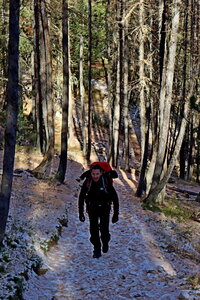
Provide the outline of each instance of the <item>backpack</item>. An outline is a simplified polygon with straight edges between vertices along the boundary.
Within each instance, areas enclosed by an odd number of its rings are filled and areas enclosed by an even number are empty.
[[[89,178],[91,176],[90,173],[91,170],[94,165],[99,165],[103,171],[103,177],[111,183],[113,183],[113,179],[116,178],[118,178],[118,175],[116,171],[112,169],[109,163],[108,162],[100,161],[98,162],[94,162],[90,165],[90,169],[84,172],[80,177],[81,181],[82,180],[86,178]]]
[[[93,162],[90,166],[90,168],[91,170],[94,165],[99,165],[103,171],[108,172],[110,172],[112,169],[109,163],[108,162],[100,161],[98,162]]]
[[[90,165],[90,169],[82,174],[81,176],[85,177],[85,184],[87,188],[86,197],[87,197],[92,185],[91,169],[96,165],[100,166],[102,170],[102,175],[100,179],[102,183],[102,187],[101,190],[103,190],[105,194],[108,194],[109,192],[109,186],[112,186],[113,182],[113,178],[117,178],[118,176],[117,172],[114,169],[113,171],[109,163],[100,161],[101,162],[95,162]],[[103,197],[104,201],[108,198]]]

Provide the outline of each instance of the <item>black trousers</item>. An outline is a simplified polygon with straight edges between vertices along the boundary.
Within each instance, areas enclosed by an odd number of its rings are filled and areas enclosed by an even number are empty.
[[[109,225],[110,211],[110,207],[106,206],[108,207],[92,207],[88,208],[88,212],[90,223],[90,242],[92,243],[94,247],[94,251],[101,251],[101,245],[104,244],[108,243],[110,240]]]

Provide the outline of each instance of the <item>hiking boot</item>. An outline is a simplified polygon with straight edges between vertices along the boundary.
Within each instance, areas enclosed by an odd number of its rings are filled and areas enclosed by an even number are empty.
[[[94,250],[93,254],[93,258],[97,258],[101,257],[101,251],[96,251]]]
[[[108,243],[104,243],[102,249],[103,253],[107,253],[109,249],[109,247]]]

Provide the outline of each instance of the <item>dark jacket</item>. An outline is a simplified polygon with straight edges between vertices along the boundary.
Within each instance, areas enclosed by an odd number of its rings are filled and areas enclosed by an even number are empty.
[[[106,177],[102,176],[101,177],[98,182],[94,182],[91,178],[87,178],[84,182],[80,192],[78,205],[79,207],[79,215],[82,215],[84,212],[84,203],[86,203],[87,211],[91,210],[89,209],[95,210],[93,209],[98,210],[100,207],[105,209],[109,207],[110,208],[112,203],[113,205],[114,214],[118,215],[119,211],[119,203],[118,196],[113,186]]]

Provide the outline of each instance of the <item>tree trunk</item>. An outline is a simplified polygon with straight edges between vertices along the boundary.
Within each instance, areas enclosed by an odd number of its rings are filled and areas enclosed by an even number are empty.
[[[165,44],[166,36],[166,18],[167,14],[166,9],[166,0],[159,0],[159,34],[160,32],[159,39],[160,45],[159,49],[160,67],[160,86],[162,85],[163,69],[164,68],[165,48],[166,42]]]
[[[39,74],[41,82],[41,91],[42,111],[42,115],[44,127],[44,143],[45,141],[44,148],[44,153],[46,153],[49,138],[48,125],[48,120],[47,95],[47,70],[46,49],[47,46],[46,41],[46,32],[45,34],[46,28],[45,24],[46,18],[44,8],[45,3],[41,0],[39,0],[39,49],[40,69],[40,74]]]
[[[61,150],[59,167],[57,172],[56,177],[61,183],[63,183],[65,179],[65,175],[67,166],[67,161],[68,139],[68,121],[69,99],[69,84],[70,86],[69,79],[69,47],[68,36],[69,32],[68,29],[69,25],[68,6],[68,0],[63,0],[62,5],[62,23],[63,41],[62,39],[63,47],[63,92],[62,113],[62,122],[61,143]]]
[[[142,188],[140,192],[141,194],[145,191],[146,195],[149,192],[152,181],[153,174],[155,167],[155,162],[157,147],[157,111],[157,107],[155,99],[155,94],[152,86],[149,86],[147,92],[148,101],[147,106],[147,120],[149,120],[147,124],[147,131],[145,139],[145,153],[143,162],[145,171],[145,177],[143,181]],[[149,35],[149,48],[150,52],[149,63],[149,73],[150,83],[157,80],[157,76],[156,78],[155,73],[156,68],[154,67],[153,60],[153,56],[152,54],[154,50],[154,39],[153,30]],[[149,15],[150,23],[150,28],[158,29],[155,27],[154,20],[154,2],[151,3],[150,16]],[[141,167],[141,173],[144,171]],[[150,163],[148,167],[148,159]],[[142,173],[140,177],[142,180]]]
[[[139,198],[145,190],[146,192],[146,175],[145,177],[147,167],[148,159],[149,141],[150,123],[150,109],[149,106],[146,110],[146,118],[148,126],[146,130],[145,137],[145,143],[143,159],[142,164],[140,176],[138,187],[136,193],[136,194]]]
[[[182,98],[182,102],[184,103],[186,95],[186,90],[187,72],[187,59],[188,55],[187,51],[188,47],[188,8],[189,2],[190,1],[186,0],[184,15],[184,55],[183,74],[183,81]],[[180,178],[185,179],[186,163],[186,159],[185,154],[187,142],[184,138],[181,148],[180,153]]]
[[[112,62],[111,51],[111,43],[112,45],[111,38],[112,34],[111,29],[111,17],[110,0],[107,0],[106,20],[106,38],[107,36],[106,43],[107,57],[108,63],[107,70],[107,74],[106,78],[107,82],[108,98],[108,104],[109,124],[109,147],[107,157],[107,161],[110,162],[111,162],[112,158],[113,148],[113,99],[112,92],[111,73],[111,66]]]
[[[34,76],[33,85],[35,88],[35,103],[36,101],[35,110],[35,115],[37,131],[37,145],[39,146],[41,153],[45,153],[44,144],[44,140],[43,123],[43,119],[42,98],[42,86],[40,72],[41,67],[40,52],[40,9],[39,0],[35,0],[34,3]]]
[[[91,115],[92,97],[91,85],[92,75],[92,4],[92,0],[88,0],[88,123],[87,142],[87,151],[86,158],[88,163],[90,162],[91,150]]]
[[[7,84],[6,80],[7,76],[7,64],[8,66],[7,59],[7,41],[8,29],[7,18],[9,6],[8,5],[9,2],[4,0],[3,0],[1,14],[1,21],[2,25],[1,34],[1,62],[0,79],[1,93],[0,104],[0,108],[1,112],[3,110],[5,106],[6,90]]]
[[[40,101],[40,110],[42,110],[42,114],[45,131],[45,154],[41,163],[31,172],[37,177],[44,177],[45,173],[51,162],[53,156],[54,150],[54,109],[52,87],[52,70],[51,51],[50,46],[49,27],[48,23],[46,7],[47,3],[40,0],[36,0],[36,6],[39,10],[35,12],[37,12],[39,16],[38,24],[39,28],[39,38],[38,42],[39,46],[38,53],[37,55],[39,60],[39,78],[40,83],[37,88],[40,88],[39,94],[41,98]],[[36,28],[37,31],[37,25]],[[40,116],[41,119],[41,113]]]
[[[159,182],[161,178],[165,163],[167,151],[167,143],[169,126],[171,105],[172,97],[172,89],[173,83],[175,62],[177,42],[177,37],[179,25],[180,4],[180,0],[173,0],[173,14],[171,32],[170,37],[169,48],[169,52],[167,60],[166,73],[166,77],[163,71],[163,76],[159,102],[159,130],[158,151],[155,168],[154,172],[152,185],[151,189],[153,189]]]
[[[120,107],[119,124],[119,135],[118,139],[121,139],[120,138],[120,133],[121,125],[124,100],[124,37],[124,24],[123,20],[124,14],[125,13],[124,10],[125,1],[124,0],[120,0],[119,3],[119,45],[119,55],[120,73],[119,77],[120,76],[119,80],[120,84],[120,101],[119,105]],[[117,159],[118,160],[119,156],[119,148],[118,150]],[[119,140],[118,141],[118,148],[119,146]],[[118,164],[118,161],[116,163]]]
[[[43,6],[43,11],[44,19],[43,17],[44,29],[45,40],[46,48],[45,46],[46,64],[46,71],[47,77],[46,75],[47,97],[46,95],[47,103],[47,107],[48,127],[48,136],[47,145],[52,156],[53,158],[54,152],[54,142],[55,138],[54,123],[54,99],[53,92],[52,71],[52,58],[50,41],[50,37],[48,20],[47,15],[48,15],[46,7],[47,6]],[[50,2],[48,1],[46,0],[46,5]]]
[[[184,180],[185,179],[186,165],[186,154],[185,156],[187,142],[186,142],[184,138],[181,146],[179,159],[180,163],[180,178]]]
[[[83,37],[81,34],[80,41],[80,51],[79,72],[79,84],[80,94],[81,112],[81,116],[82,134],[82,149],[85,157],[86,155],[87,143],[86,134],[87,130],[87,126],[85,118],[86,118],[85,105],[85,93],[83,79],[83,62],[84,58],[83,53],[84,46],[83,41]]]
[[[120,68],[119,55],[118,57],[117,65],[116,84],[116,89],[114,101],[113,116],[113,151],[112,155],[113,157],[112,162],[114,167],[117,168],[118,164],[119,146],[119,139],[120,121]]]
[[[197,181],[199,184],[200,180],[199,181],[200,173],[200,121],[199,119],[198,125],[199,131],[198,129],[197,136],[197,152],[196,156],[197,170]]]
[[[5,135],[4,155],[3,162],[3,173],[1,185],[0,200],[0,246],[4,245],[3,244],[4,235],[6,226],[9,209],[10,200],[12,187],[13,176],[14,160],[15,155],[16,133],[17,122],[18,106],[18,74],[19,46],[19,13],[20,5],[18,0],[10,0],[9,17],[9,34],[8,57],[8,75],[7,98],[7,113]]]
[[[73,140],[75,133],[74,127],[73,124],[73,119],[74,101],[74,95],[73,90],[74,90],[73,86],[73,82],[71,68],[71,61],[70,44],[70,35],[69,24],[69,20],[68,21],[68,53],[69,59],[68,57],[69,71],[69,100],[68,117],[68,144],[73,144],[74,140]],[[69,18],[69,16],[68,15],[68,20]]]
[[[148,157],[148,152],[150,121],[150,109],[148,101],[149,101],[145,96],[145,84],[146,86],[145,77],[145,65],[144,61],[145,59],[144,55],[146,35],[144,32],[144,20],[145,16],[144,5],[144,1],[140,0],[139,19],[140,31],[140,35],[139,58],[139,72],[140,92],[139,96],[140,102],[140,121],[141,143],[141,169],[139,182],[138,187],[136,193],[137,196],[141,196],[142,194],[146,189],[146,181],[145,176],[147,167]],[[147,95],[147,90],[146,93]]]
[[[192,180],[193,170],[193,162],[194,146],[194,135],[193,130],[194,118],[191,114],[190,120],[189,133],[189,140],[188,157],[187,174],[187,180]]]
[[[121,110],[122,96],[122,81],[123,75],[122,77],[123,51],[123,30],[122,26],[123,8],[123,0],[119,0],[121,1],[116,3],[116,21],[119,17],[120,22],[116,22],[113,33],[113,43],[114,45],[113,50],[115,54],[113,58],[113,83],[115,87],[114,91],[113,102],[113,117],[112,119],[113,123],[112,130],[113,128],[112,138],[113,136],[112,155],[112,163],[115,168],[119,167],[118,166],[119,150],[120,126],[121,120],[121,114],[122,108]]]
[[[154,206],[159,195],[165,187],[170,177],[174,167],[176,161],[179,154],[187,123],[187,119],[189,114],[190,108],[190,101],[193,94],[195,83],[196,85],[196,80],[200,70],[200,59],[198,59],[198,62],[196,66],[194,66],[195,71],[193,73],[194,77],[190,79],[190,88],[188,96],[186,97],[186,101],[184,106],[184,110],[181,123],[179,132],[177,138],[176,143],[173,154],[168,167],[162,178],[156,186],[150,191],[148,195],[144,200],[144,208],[151,208]]]
[[[196,170],[197,174],[197,182],[200,183],[200,120],[199,122],[197,132],[197,152],[196,157],[197,171]]]
[[[196,201],[199,202],[200,202],[200,192],[196,198]]]
[[[128,59],[129,55],[128,46],[128,31],[127,33],[128,23],[126,22],[124,22],[124,73],[123,71],[124,76],[123,80],[124,84],[123,92],[123,96],[124,116],[124,154],[125,166],[125,170],[129,170],[129,90],[128,71],[129,71],[128,66]]]
[[[144,62],[144,32],[143,34],[144,26],[144,0],[140,0],[139,19],[140,30],[140,34],[139,59],[139,73],[140,89],[140,93],[139,97],[140,103],[140,122],[141,142],[141,164],[142,166],[144,155],[145,144],[146,126],[146,122],[145,117],[146,113],[145,102],[145,98],[144,89],[145,85]]]
[[[167,147],[168,134],[170,117],[171,106],[172,96],[172,91],[174,72],[176,54],[177,40],[177,35],[179,26],[180,4],[180,0],[174,0],[172,8],[172,21],[170,37],[168,55],[166,50],[165,55],[164,62],[166,62],[166,68],[164,64],[162,75],[162,80],[159,103],[159,126],[158,145],[158,149],[156,157],[155,169],[154,172],[152,182],[149,193],[146,197],[144,201],[150,205],[159,201],[165,196],[163,192],[168,179],[169,171],[172,166],[175,162],[174,157],[177,157],[177,151],[179,152],[181,146],[177,142],[174,152],[173,156],[170,162],[170,165],[167,169],[166,161],[168,148]],[[180,137],[176,140],[182,140],[182,132],[185,131],[185,123],[181,129],[179,133]],[[167,48],[167,39],[164,40],[166,44],[165,48]],[[162,179],[165,178],[165,180]]]

